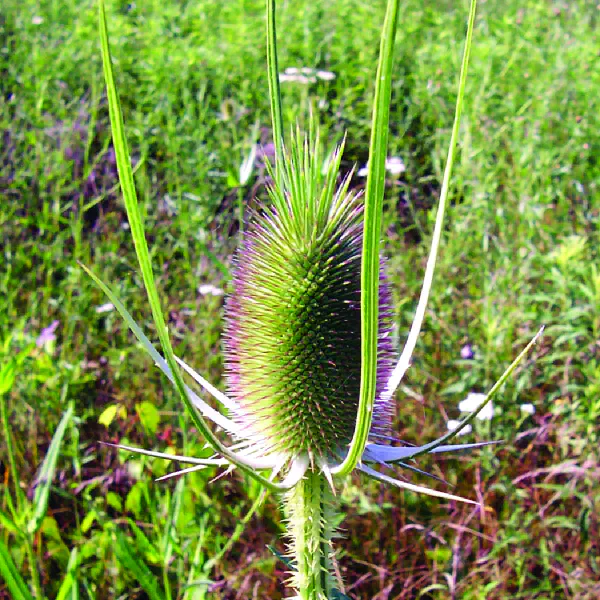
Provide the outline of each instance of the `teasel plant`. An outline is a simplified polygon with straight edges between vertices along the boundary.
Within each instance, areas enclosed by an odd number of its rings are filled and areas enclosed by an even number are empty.
[[[476,448],[493,442],[462,444],[449,443],[487,405],[541,334],[541,329],[487,394],[486,401],[452,431],[422,446],[405,445],[391,433],[394,397],[411,359],[424,318],[440,243],[457,141],[475,18],[476,0],[471,1],[457,97],[456,112],[422,290],[404,349],[397,358],[392,340],[393,315],[390,289],[380,248],[394,43],[398,21],[399,0],[388,0],[380,44],[365,196],[350,189],[351,173],[340,173],[343,143],[325,161],[314,119],[305,133],[295,129],[285,145],[278,71],[274,0],[266,0],[267,68],[275,150],[268,197],[255,211],[235,257],[232,275],[233,288],[225,307],[224,355],[228,394],[223,393],[174,354],[157,291],[134,182],[120,103],[113,72],[104,0],[99,0],[100,37],[112,132],[122,192],[134,245],[162,351],[161,355],[113,291],[88,268],[83,267],[118,310],[145,351],[177,389],[195,427],[215,453],[210,459],[179,456],[121,445],[120,449],[191,465],[170,477],[209,467],[241,471],[263,486],[263,492],[251,510],[252,514],[267,492],[280,496],[286,520],[291,586],[300,600],[330,600],[344,598],[343,584],[336,575],[333,541],[339,521],[339,490],[354,469],[369,477],[411,492],[476,504],[471,500],[410,483],[388,473],[397,466],[423,474],[413,462],[420,456]],[[184,372],[222,408],[218,411],[184,382]],[[224,443],[212,428],[223,430],[230,441]]]

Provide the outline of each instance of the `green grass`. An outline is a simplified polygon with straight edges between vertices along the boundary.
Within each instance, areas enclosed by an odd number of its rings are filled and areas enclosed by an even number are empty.
[[[493,421],[478,421],[471,439],[504,438],[506,445],[453,459],[427,459],[420,463],[453,484],[452,492],[485,500],[486,513],[361,482],[343,491],[348,511],[339,564],[355,598],[462,598],[597,598],[600,594],[600,456],[600,256],[599,76],[596,69],[598,8],[592,2],[487,1],[479,9],[449,219],[424,330],[397,404],[397,432],[402,439],[425,442],[444,431],[446,419],[458,417],[457,403],[470,391],[486,391],[541,325],[548,325],[542,341],[496,399]],[[280,598],[286,566],[265,547],[283,548],[276,502],[269,499],[222,558],[213,562],[259,494],[256,484],[236,474],[209,484],[215,472],[194,473],[177,482],[154,483],[169,467],[163,460],[126,456],[96,442],[136,443],[156,450],[201,455],[204,449],[170,387],[138,350],[116,312],[97,312],[106,300],[76,264],[81,261],[118,289],[121,298],[154,337],[118,192],[102,78],[95,5],[71,0],[39,2],[7,0],[0,10],[0,232],[3,250],[0,271],[0,347],[10,445],[1,431],[0,538],[32,593],[36,571],[44,595],[89,598]],[[228,291],[228,270],[237,241],[239,198],[250,208],[264,195],[264,173],[257,168],[244,188],[237,188],[238,170],[254,142],[270,143],[262,1],[109,4],[112,49],[158,283],[168,309],[169,327],[180,356],[219,383],[222,298],[199,295],[198,286],[209,282]],[[448,1],[403,2],[394,79],[390,155],[401,156],[408,168],[397,185],[390,179],[384,216],[385,248],[397,306],[398,339],[403,342],[416,304],[450,132],[467,10]],[[362,166],[367,154],[377,41],[384,10],[356,0],[337,0],[331,3],[288,3],[280,8],[280,67],[311,67],[335,72],[333,82],[283,83],[285,121],[306,120],[311,105],[330,144],[349,132],[343,164]],[[75,411],[65,430],[46,509],[32,487],[61,418],[72,403]],[[46,516],[39,529],[24,538],[10,527],[28,510],[43,510]],[[56,340],[34,346],[40,331],[57,319]],[[520,412],[524,402],[536,405],[534,417]],[[473,360],[460,358],[467,343],[475,350]],[[10,465],[7,448],[12,448],[17,472]]]

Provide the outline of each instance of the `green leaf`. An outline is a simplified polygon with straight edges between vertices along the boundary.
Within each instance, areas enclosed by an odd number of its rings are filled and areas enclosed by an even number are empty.
[[[82,521],[80,527],[82,533],[87,533],[93,524],[94,522],[98,520],[98,516],[97,511],[93,510],[88,512]]]
[[[164,595],[155,576],[148,567],[139,557],[135,552],[135,546],[130,539],[126,538],[120,531],[115,531],[116,541],[115,552],[119,561],[124,569],[136,580],[147,594],[150,600],[164,600]]]
[[[170,500],[169,506],[168,519],[165,525],[163,536],[161,542],[161,547],[163,558],[163,565],[166,569],[172,560],[173,548],[177,535],[176,527],[179,517],[181,511],[183,495],[185,487],[185,477],[178,480]]]
[[[279,560],[281,560],[290,571],[295,572],[297,571],[296,567],[293,565],[292,561],[281,553],[275,548],[271,545],[267,545],[267,549],[271,551]]]
[[[142,510],[142,502],[144,494],[144,488],[146,484],[142,482],[138,482],[132,487],[127,496],[125,504],[125,509],[133,513],[137,519],[140,515]]]
[[[383,401],[391,399],[409,365],[422,325],[432,285],[443,228],[443,223],[449,194],[450,182],[460,130],[460,123],[464,99],[464,94],[475,19],[477,0],[471,0],[468,21],[467,32],[459,80],[457,100],[455,110],[455,115],[442,184],[430,249],[419,299],[409,334],[398,363],[382,396]]]
[[[118,405],[114,404],[108,406],[101,414],[98,419],[98,423],[108,428],[116,416],[118,408]]]
[[[16,374],[16,362],[14,359],[10,359],[4,364],[0,370],[0,395],[4,395],[6,393],[12,388]]]
[[[12,534],[21,535],[21,530],[7,514],[0,510],[0,525],[2,529],[8,531]]]
[[[123,507],[123,503],[121,497],[116,492],[109,491],[106,496],[106,504],[110,507],[120,512],[121,512]]]
[[[434,561],[438,563],[445,563],[449,562],[452,557],[452,551],[450,548],[442,546],[438,546],[430,550],[426,550],[426,555],[429,559]]]
[[[36,484],[32,507],[33,512],[27,525],[27,531],[31,534],[35,533],[41,525],[47,512],[48,502],[50,487],[56,471],[56,467],[61,445],[68,425],[72,417],[74,410],[74,406],[72,401],[57,427],[43,462],[36,478]],[[66,387],[63,393],[63,400],[66,393]]]
[[[128,519],[129,524],[136,540],[136,547],[139,552],[142,553],[147,561],[152,564],[157,565],[161,562],[161,556],[159,551],[153,543],[148,538],[142,530],[132,519]]]
[[[362,335],[362,367],[361,390],[355,434],[347,455],[342,464],[331,471],[337,475],[348,475],[357,464],[364,449],[370,429],[376,384],[379,263],[379,251],[385,179],[385,164],[390,101],[393,49],[399,0],[388,0],[387,10],[381,42],[380,56],[377,77],[365,202],[365,230],[363,243],[361,301]],[[471,0],[466,41],[463,55],[454,120],[430,250],[418,305],[404,349],[387,387],[382,394],[382,400],[391,399],[409,365],[421,329],[432,284],[441,237],[460,125],[476,9],[476,0]]]
[[[14,563],[8,549],[0,539],[0,574],[6,583],[10,596],[14,600],[34,600],[26,584]]]
[[[154,435],[158,429],[158,426],[160,422],[160,415],[156,407],[150,401],[145,401],[136,405],[135,408],[141,423],[144,428],[150,435]]]
[[[76,575],[80,560],[78,550],[75,546],[71,552],[65,576],[57,594],[56,600],[78,600],[79,596],[79,587]]]

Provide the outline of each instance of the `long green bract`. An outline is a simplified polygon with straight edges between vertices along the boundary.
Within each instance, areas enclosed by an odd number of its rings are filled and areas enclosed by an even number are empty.
[[[391,73],[398,2],[389,0],[382,37],[377,81],[367,184],[363,248],[361,300],[362,306],[362,365],[361,392],[355,434],[346,458],[332,473],[341,476],[351,472],[362,456],[370,430],[375,392],[377,360],[377,300],[379,277],[379,249],[381,230],[381,219],[385,177],[385,160],[387,149],[387,133],[391,95]],[[408,366],[421,328],[432,284],[449,192],[449,184],[456,151],[460,125],[476,9],[476,0],[471,0],[467,33],[460,74],[455,116],[438,206],[431,247],[419,301],[408,339],[392,378],[399,380]]]
[[[384,395],[388,394],[388,399],[393,395],[409,365],[422,325],[432,284],[441,237],[449,190],[451,174],[454,162],[460,129],[460,124],[464,100],[464,96],[476,11],[477,0],[471,0],[468,22],[467,33],[462,61],[454,120],[446,164],[444,172],[433,235],[419,300],[408,337],[400,358]]]
[[[275,166],[275,179],[278,184],[281,184],[280,174],[284,156],[283,143],[283,130],[282,107],[278,67],[275,17],[276,9],[276,0],[267,0],[267,64],[269,91],[273,129],[273,133],[276,157]]]
[[[337,476],[346,476],[356,467],[364,450],[370,430],[376,391],[378,336],[378,309],[380,258],[379,252],[385,181],[385,164],[387,148],[394,45],[398,18],[399,0],[388,0],[381,40],[379,62],[377,72],[365,202],[363,245],[361,268],[361,383],[357,418],[355,430],[347,455],[341,464],[331,471]]]
[[[111,125],[118,172],[133,240],[144,283],[158,335],[167,363],[173,375],[175,385],[195,425],[214,450],[224,456],[242,471],[255,479],[264,486],[274,491],[280,491],[285,488],[273,483],[238,460],[215,436],[202,416],[196,411],[185,390],[185,386],[178,369],[164,319],[155,283],[140,210],[136,193],[127,142],[124,131],[124,123],[112,67],[104,1],[99,0],[99,22],[104,74],[106,84]]]

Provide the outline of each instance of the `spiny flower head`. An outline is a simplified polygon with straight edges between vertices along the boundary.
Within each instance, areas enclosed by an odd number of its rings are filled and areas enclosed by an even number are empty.
[[[248,433],[259,437],[265,450],[293,457],[302,455],[323,460],[338,459],[352,438],[356,421],[360,387],[361,354],[360,281],[363,207],[360,196],[349,190],[349,176],[336,188],[341,149],[336,150],[324,170],[317,142],[294,142],[282,176],[270,189],[271,203],[256,214],[237,255],[233,273],[234,290],[226,305],[225,362],[230,395],[239,408],[235,417]],[[389,288],[382,268],[381,273],[379,305],[378,395],[383,389],[393,368],[393,351],[391,339],[391,305]],[[389,406],[376,402],[373,427],[375,432],[387,430],[390,419]]]

